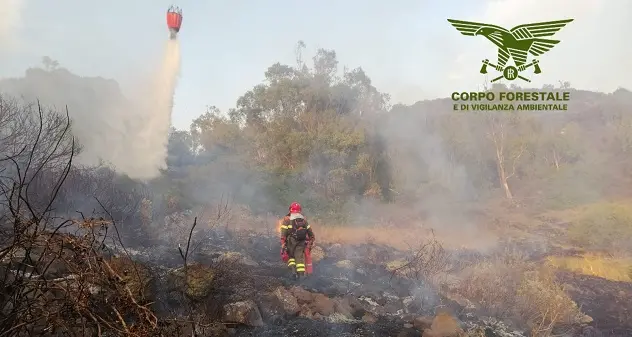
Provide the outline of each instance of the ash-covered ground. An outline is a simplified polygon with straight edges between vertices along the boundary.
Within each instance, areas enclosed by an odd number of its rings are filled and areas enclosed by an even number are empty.
[[[314,252],[314,274],[301,281],[293,280],[284,264],[280,261],[278,239],[275,235],[239,234],[222,230],[212,230],[194,238],[195,249],[188,258],[190,265],[207,267],[215,273],[213,282],[199,286],[210,288],[195,305],[198,311],[201,307],[224,325],[219,334],[239,336],[503,336],[536,336],[519,318],[496,315],[484,306],[455,292],[450,284],[461,282],[459,272],[491,257],[478,252],[463,250],[445,252],[446,263],[439,274],[424,274],[423,267],[431,268],[428,257],[422,257],[415,251],[404,252],[387,247],[370,244],[347,246],[336,244],[317,246]],[[593,280],[575,275],[560,273],[560,278],[565,285],[577,290],[569,292],[585,314],[557,331],[563,336],[631,336],[632,323],[623,318],[629,313],[629,303],[613,302],[612,294],[630,294],[630,284],[611,282],[603,279]],[[134,259],[152,267],[159,276],[153,285],[156,295],[155,312],[165,317],[175,314],[186,315],[179,303],[169,292],[169,274],[182,269],[182,258],[178,252],[178,245],[168,240],[154,241],[151,248],[138,245],[127,247],[127,253]],[[527,260],[540,260],[546,255],[539,251],[528,253]],[[412,266],[416,259],[425,266]],[[423,278],[432,276],[434,281]]]
[[[168,230],[145,231],[141,234],[123,228],[107,235],[108,221],[83,220],[75,234],[43,232],[17,238],[13,245],[1,251],[0,269],[3,285],[1,320],[15,327],[5,335],[80,336],[421,336],[429,337],[454,336],[631,336],[632,324],[630,320],[632,289],[629,283],[609,281],[546,268],[547,254],[573,254],[541,246],[504,243],[498,249],[484,254],[476,251],[447,249],[435,238],[425,238],[406,252],[371,243],[354,245],[322,244],[313,247],[314,274],[302,280],[294,280],[281,260],[278,235],[222,228],[190,230],[183,220],[179,226],[167,223]]]

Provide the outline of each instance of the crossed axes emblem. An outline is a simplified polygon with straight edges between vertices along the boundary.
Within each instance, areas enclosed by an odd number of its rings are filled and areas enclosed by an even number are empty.
[[[534,67],[534,74],[538,74],[542,72],[538,64],[540,62],[536,59],[532,60],[529,64],[522,65],[518,67],[511,66],[503,67],[490,63],[488,59],[484,59],[480,72],[482,74],[487,74],[487,65],[502,73],[502,75],[498,77],[491,80],[491,82],[494,82],[504,78],[511,81],[519,78],[527,82],[531,82],[531,80],[520,75],[519,72],[523,71],[532,66]]]

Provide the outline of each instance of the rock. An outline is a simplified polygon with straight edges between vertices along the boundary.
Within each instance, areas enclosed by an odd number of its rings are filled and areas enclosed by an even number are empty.
[[[272,293],[265,293],[257,297],[257,303],[261,314],[264,320],[271,322],[275,322],[280,320],[285,314],[285,310],[283,306],[277,296]]]
[[[366,322],[367,323],[372,324],[376,322],[377,322],[377,318],[373,315],[369,313],[365,313],[362,317],[362,321]]]
[[[214,259],[214,263],[237,263],[242,264],[248,266],[255,266],[253,267],[259,266],[259,263],[255,261],[251,258],[241,253],[232,251],[230,252],[226,252],[222,254],[218,257]]]
[[[416,329],[420,330],[424,331],[422,330],[430,329],[433,321],[432,317],[423,316],[419,316],[413,320],[413,325]]]
[[[458,321],[450,314],[446,312],[439,312],[434,318],[431,325],[430,329],[425,330],[422,337],[459,337],[464,335],[464,331],[462,330]]]
[[[354,268],[353,263],[349,260],[342,260],[335,263],[335,266],[342,269],[352,269]]]
[[[310,292],[300,287],[296,286],[294,286],[289,289],[293,296],[297,299],[298,303],[305,303],[312,302],[313,300],[313,294]]]
[[[288,290],[283,287],[278,287],[274,292],[274,294],[279,301],[282,307],[286,314],[293,315],[297,315],[300,311],[300,307],[295,297]]]
[[[335,312],[343,316],[348,319],[353,319],[355,318],[353,314],[352,315],[353,310],[349,304],[348,300],[346,300],[342,298],[335,298],[337,299],[333,299]]]
[[[261,315],[257,306],[254,301],[248,300],[224,305],[224,310],[225,314],[224,319],[227,322],[231,322],[243,324],[248,326],[252,326],[256,327],[264,325]]]
[[[316,245],[312,247],[311,254],[312,258],[312,262],[315,263],[321,260],[326,257],[324,250],[322,247]]]
[[[310,307],[315,312],[319,313],[324,316],[329,316],[335,312],[334,307],[334,303],[331,299],[326,296],[322,294],[315,294],[313,301]]]
[[[579,324],[589,324],[593,322],[593,318],[592,317],[588,315],[582,314],[580,318],[578,320]]]
[[[327,322],[334,323],[334,324],[357,323],[358,321],[352,318],[350,318],[342,314],[338,313],[333,313],[335,314],[330,315],[325,318]]]
[[[301,305],[300,316],[310,319],[313,319],[313,313],[311,309],[308,304],[303,304]]]

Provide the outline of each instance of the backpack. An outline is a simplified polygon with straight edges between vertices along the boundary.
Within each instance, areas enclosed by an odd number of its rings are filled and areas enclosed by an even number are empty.
[[[297,218],[293,220],[294,224],[293,225],[293,237],[299,241],[305,241],[307,238],[308,233],[306,220],[303,218]]]

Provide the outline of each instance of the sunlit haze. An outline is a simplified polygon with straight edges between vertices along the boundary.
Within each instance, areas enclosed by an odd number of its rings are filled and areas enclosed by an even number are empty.
[[[485,81],[478,71],[482,58],[496,58],[494,47],[482,37],[467,37],[460,34],[445,20],[451,18],[496,24],[509,29],[523,23],[570,18],[576,19],[555,35],[562,42],[541,58],[542,74],[533,79],[532,86],[569,81],[576,87],[610,92],[620,86],[632,88],[632,47],[627,42],[626,23],[632,12],[632,2],[624,0],[557,0],[527,1],[513,0],[497,1],[466,0],[460,1],[321,1],[314,3],[289,1],[243,2],[197,1],[183,0],[176,3],[184,9],[183,27],[180,36],[182,63],[181,77],[176,92],[172,123],[178,128],[188,129],[191,120],[204,111],[207,105],[215,105],[223,111],[234,106],[238,97],[263,79],[264,70],[275,61],[295,65],[294,45],[301,39],[306,43],[305,57],[311,57],[317,48],[335,49],[341,64],[352,68],[360,66],[369,74],[378,90],[392,94],[392,103],[413,103],[418,100],[448,96],[452,91],[476,89]],[[3,0],[0,7],[2,46],[0,50],[0,77],[21,76],[28,67],[38,65],[42,56],[48,56],[78,75],[114,78],[127,90],[134,87],[136,78],[152,70],[151,65],[160,61],[165,35],[165,10],[172,2],[163,0],[113,1],[95,3],[76,0],[57,2],[38,0]]]

